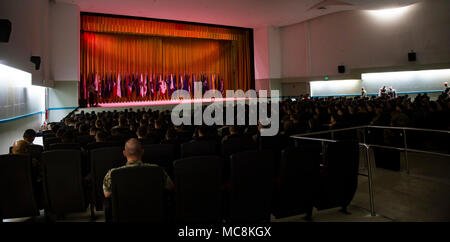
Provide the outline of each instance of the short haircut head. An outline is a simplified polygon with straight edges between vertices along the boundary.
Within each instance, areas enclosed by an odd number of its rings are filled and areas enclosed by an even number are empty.
[[[141,144],[136,138],[131,138],[133,139],[129,139],[125,144],[125,154],[127,158],[133,158],[140,159],[142,156],[143,152]]]

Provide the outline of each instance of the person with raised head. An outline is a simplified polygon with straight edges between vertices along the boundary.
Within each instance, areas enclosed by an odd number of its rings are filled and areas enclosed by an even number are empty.
[[[136,138],[132,138],[127,141],[124,148],[123,155],[127,158],[127,162],[124,166],[112,169],[108,171],[104,178],[103,187],[104,195],[106,198],[110,197],[112,193],[111,186],[111,172],[118,169],[122,169],[127,167],[140,166],[158,166],[154,164],[146,164],[142,162],[142,158],[144,153],[140,142]],[[164,182],[166,190],[173,190],[174,186],[172,181],[164,170]]]

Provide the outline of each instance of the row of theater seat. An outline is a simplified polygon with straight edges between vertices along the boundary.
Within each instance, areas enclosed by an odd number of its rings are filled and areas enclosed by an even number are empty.
[[[359,159],[359,148],[356,141],[343,141],[326,145],[326,156],[321,155],[324,151],[320,145],[304,143],[284,149],[280,155],[270,150],[251,150],[235,152],[228,156],[205,155],[182,158],[170,157],[169,145],[155,145],[145,148],[148,157],[143,158],[144,162],[158,162],[161,167],[135,167],[117,170],[112,173],[112,205],[114,221],[162,221],[203,222],[236,221],[245,222],[268,221],[271,213],[277,218],[307,213],[310,217],[313,208],[324,209],[349,205],[356,190]],[[42,152],[43,171],[43,186],[46,211],[58,215],[69,213],[86,211],[89,203],[98,210],[102,210],[103,199],[102,184],[104,175],[110,169],[124,164],[121,147],[105,147],[90,150],[92,189],[86,189],[82,174],[82,151],[65,149]],[[0,157],[1,201],[0,218],[9,218],[38,215],[38,205],[33,193],[30,156],[4,155]],[[175,183],[173,206],[164,199],[161,175],[163,169],[171,170]]]

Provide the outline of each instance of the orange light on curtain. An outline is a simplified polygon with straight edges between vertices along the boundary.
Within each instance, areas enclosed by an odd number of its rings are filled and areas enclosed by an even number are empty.
[[[94,15],[85,15],[81,14],[81,78],[92,80],[89,76],[97,74],[101,76],[132,73],[137,74],[184,74],[213,74],[220,75],[224,81],[224,89],[239,89],[248,90],[251,86],[251,74],[249,30],[225,28],[200,25],[116,17],[109,17]],[[87,83],[85,87],[91,84]]]

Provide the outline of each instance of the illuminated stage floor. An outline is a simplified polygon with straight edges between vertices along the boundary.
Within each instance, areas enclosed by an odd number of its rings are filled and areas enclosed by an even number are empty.
[[[147,101],[126,102],[118,103],[101,103],[96,107],[80,108],[77,113],[81,111],[90,112],[95,111],[93,112],[109,111],[116,110],[120,111],[126,109],[133,108],[134,110],[141,109],[146,109],[150,108],[153,110],[158,110],[162,111],[167,110],[171,110],[175,106],[179,104],[192,104],[196,103],[209,104],[215,102],[220,102],[241,101],[243,100],[248,102],[249,98],[218,98],[214,99],[208,98],[204,98],[202,99],[176,100]]]

